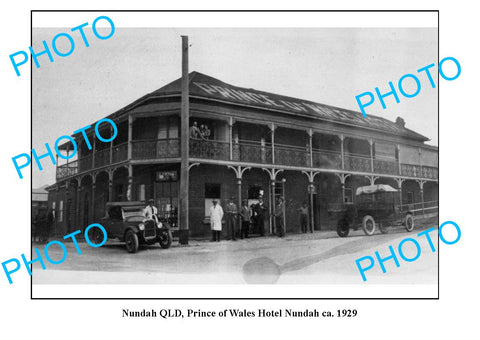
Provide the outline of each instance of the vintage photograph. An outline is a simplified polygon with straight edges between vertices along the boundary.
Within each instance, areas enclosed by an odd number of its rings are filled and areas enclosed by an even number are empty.
[[[83,29],[91,45],[87,48],[69,28],[32,28],[32,47],[41,49],[43,40],[49,41],[60,32],[70,32],[76,43],[74,52],[67,59],[56,56],[54,64],[42,59],[41,68],[32,67],[32,145],[43,154],[60,136],[71,136],[59,141],[55,166],[43,157],[44,170],[32,169],[32,247],[41,249],[51,240],[62,240],[69,254],[63,262],[43,270],[38,262],[33,265],[32,286],[55,284],[276,284],[360,285],[364,283],[356,260],[369,255],[377,262],[364,273],[369,283],[400,285],[438,284],[438,253],[430,251],[426,239],[416,234],[438,225],[439,170],[438,165],[438,87],[432,88],[425,74],[416,71],[434,62],[431,74],[437,84],[438,28],[117,28],[108,40],[95,39],[90,27]],[[416,74],[422,83],[421,91],[413,99],[401,95],[397,82],[404,74]],[[397,246],[406,237],[417,239],[423,251],[418,261],[404,262]],[[355,97],[367,91],[376,95],[364,118]],[[48,256],[58,261],[63,255],[62,247],[51,245]],[[411,243],[399,250],[408,258],[414,257],[416,249]],[[68,39],[57,39],[59,51],[68,51]],[[415,92],[415,81],[404,81],[405,92]],[[390,93],[389,81],[395,85],[399,101]],[[391,244],[399,263],[389,259]],[[430,235],[436,246],[438,233],[434,230]],[[107,35],[110,28],[98,28],[100,34]],[[79,230],[74,239],[63,237]],[[375,88],[383,95],[384,109]],[[377,261],[376,250],[386,261]]]

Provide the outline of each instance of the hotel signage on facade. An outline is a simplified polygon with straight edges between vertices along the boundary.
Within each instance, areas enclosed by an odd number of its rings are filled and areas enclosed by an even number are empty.
[[[177,172],[175,171],[157,171],[156,176],[156,180],[162,182],[177,181]]]

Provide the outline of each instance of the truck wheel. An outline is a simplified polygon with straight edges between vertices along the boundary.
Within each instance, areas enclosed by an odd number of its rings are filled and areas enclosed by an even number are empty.
[[[171,246],[172,242],[172,234],[170,230],[162,230],[160,233],[158,241],[162,249],[167,249]]]
[[[339,221],[337,225],[337,233],[339,237],[347,237],[349,233],[349,225],[347,220],[343,219]]]
[[[363,217],[362,223],[362,227],[366,235],[370,236],[374,234],[376,226],[375,223],[373,216],[367,215]]]
[[[412,215],[411,214],[407,214],[405,218],[405,226],[407,231],[410,232],[414,229],[414,220]]]
[[[135,232],[131,231],[133,230],[128,230],[125,237],[126,247],[126,248],[129,253],[136,253],[138,249],[139,245],[139,242],[138,237]]]

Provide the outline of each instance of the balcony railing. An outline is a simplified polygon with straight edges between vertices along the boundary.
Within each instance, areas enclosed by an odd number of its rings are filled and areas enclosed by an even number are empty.
[[[366,172],[372,172],[371,163],[371,158],[368,156],[353,154],[344,154],[345,169],[353,171]]]
[[[103,149],[105,150],[96,151],[94,154],[94,165],[95,167],[99,167],[107,165],[110,163],[110,149]]]
[[[72,176],[77,174],[78,172],[78,161],[73,161],[62,165],[57,168],[56,176],[57,180]]]
[[[412,177],[421,177],[421,167],[418,165],[405,164],[401,164],[401,173],[403,176]]]
[[[438,168],[427,166],[422,166],[422,173],[421,177],[425,178],[434,179],[438,179]]]
[[[342,160],[341,153],[327,150],[313,149],[312,155],[313,161],[313,167],[317,168],[340,169],[342,168]]]
[[[235,161],[251,163],[272,164],[272,147],[258,142],[250,141],[245,141],[233,143],[232,150],[232,159]]]
[[[128,154],[128,142],[124,142],[124,143],[113,146],[112,155],[112,163],[117,163],[122,161],[127,160]]]
[[[56,176],[57,180],[65,178],[90,170],[95,166],[95,168],[105,166],[110,164],[110,149],[104,149],[95,152],[94,155],[90,154],[79,159],[62,165],[58,166]],[[127,143],[123,143],[113,147],[112,154],[112,163],[120,162],[127,159]],[[93,156],[94,158],[94,165],[93,162]]]
[[[79,166],[78,171],[81,172],[88,170],[90,170],[92,167],[92,154],[89,155],[81,158],[78,161]]]
[[[306,147],[302,147],[277,144],[274,145],[275,154],[273,156],[271,144],[254,141],[241,140],[233,142],[230,150],[230,143],[225,141],[197,139],[190,139],[190,154],[191,158],[248,163],[289,166],[308,168],[313,164],[313,168],[332,169],[389,175],[400,175],[408,177],[432,179],[438,179],[438,168],[426,166],[407,164],[400,164],[396,161],[392,160],[373,159],[373,170],[372,166],[372,160],[369,155],[345,153],[343,160],[344,165],[342,169],[342,156],[340,152],[322,149],[313,149],[311,153]],[[128,159],[128,143],[126,142],[112,147],[112,160],[110,160],[110,148],[97,151],[93,154],[88,155],[70,163],[58,166],[57,179],[63,179],[88,170],[124,161]],[[176,158],[180,157],[180,139],[169,139],[132,140],[131,144],[132,160],[146,160]]]
[[[132,141],[132,159],[152,159],[171,158],[180,157],[180,143],[179,139],[161,139],[159,140],[156,139],[152,140],[136,140]]]
[[[310,154],[309,150],[304,147],[300,147],[280,145],[275,145],[275,164],[291,166],[291,165],[305,167],[310,167]]]
[[[230,146],[229,142],[217,141],[212,140],[194,139],[190,139],[190,157],[197,158],[216,160],[230,160]]]
[[[396,175],[400,174],[399,173],[399,167],[397,162],[393,161],[388,161],[384,160],[374,159],[374,172],[377,173]]]

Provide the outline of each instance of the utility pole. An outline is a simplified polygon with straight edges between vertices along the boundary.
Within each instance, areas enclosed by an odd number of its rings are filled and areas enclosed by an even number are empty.
[[[188,244],[189,234],[189,87],[188,54],[188,36],[181,36],[182,40],[182,67],[181,90],[181,129],[180,133],[181,137],[181,161],[180,182],[179,205],[179,243],[183,245]]]

